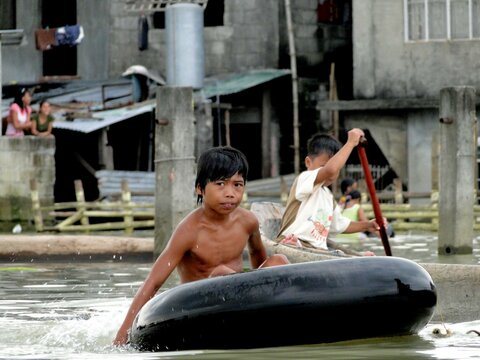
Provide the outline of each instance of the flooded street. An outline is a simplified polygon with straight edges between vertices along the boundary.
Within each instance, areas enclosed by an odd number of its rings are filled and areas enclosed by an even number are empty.
[[[353,341],[329,344],[245,350],[196,351],[144,353],[128,348],[111,347],[111,343],[136,291],[150,269],[152,262],[145,260],[141,262],[122,262],[112,259],[111,261],[93,262],[46,262],[0,263],[0,359],[176,359],[185,358],[208,359],[291,359],[384,359],[388,358],[405,359],[480,359],[480,336],[470,330],[480,330],[480,317],[474,322],[451,324],[430,324],[417,335],[411,336]],[[436,239],[434,235],[412,235],[404,234],[390,239],[393,254],[421,262],[438,262],[442,260],[473,264],[479,264],[478,251],[473,255],[460,258],[440,259],[435,255]],[[382,245],[378,239],[368,239],[366,245],[378,255],[382,255]],[[450,330],[451,336],[444,337],[434,334],[434,328],[444,332],[445,327]],[[173,275],[166,284],[165,288],[174,286],[178,280]],[[345,324],[345,326],[368,326],[368,324]],[[286,329],[284,331],[296,331],[300,329]],[[320,324],[304,324],[313,327]]]

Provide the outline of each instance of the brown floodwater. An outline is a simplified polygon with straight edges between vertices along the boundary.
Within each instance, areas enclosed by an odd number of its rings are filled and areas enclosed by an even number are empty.
[[[205,359],[398,359],[480,359],[480,336],[467,332],[472,329],[480,330],[480,318],[472,322],[451,324],[430,323],[418,335],[353,341],[339,343],[244,350],[196,351],[145,353],[128,348],[115,348],[111,343],[136,291],[150,269],[151,261],[128,262],[112,259],[99,262],[73,262],[69,261],[45,262],[0,263],[0,359]],[[393,255],[403,257],[422,262],[480,263],[477,249],[471,256],[440,258],[436,255],[436,239],[434,234],[402,234],[390,239]],[[384,253],[379,239],[368,239],[364,246],[380,255]],[[434,328],[451,330],[451,336],[441,337],[434,334]],[[160,291],[177,284],[177,276],[172,276]],[[323,324],[305,324],[305,329],[285,329],[285,331],[302,331]],[[368,324],[344,324],[344,326],[368,326]],[[478,249],[478,239],[473,243]],[[261,326],[260,322],[251,326]]]

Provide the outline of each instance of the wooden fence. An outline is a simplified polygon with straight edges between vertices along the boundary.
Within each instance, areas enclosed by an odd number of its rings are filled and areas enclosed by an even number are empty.
[[[37,232],[49,231],[64,232],[84,232],[108,230],[119,230],[123,229],[127,234],[133,233],[134,229],[145,228],[154,228],[154,203],[135,203],[131,201],[131,195],[126,181],[122,182],[122,196],[121,201],[107,202],[96,201],[92,202],[85,202],[83,187],[80,180],[75,181],[76,202],[65,202],[44,206],[40,205],[36,181],[32,180],[30,184],[31,189],[32,207],[35,227]]]
[[[85,202],[82,184],[80,180],[75,181],[76,201],[72,202],[55,203],[51,205],[43,206],[40,203],[35,179],[31,181],[31,196],[35,227],[38,232],[48,231],[63,232],[81,232],[115,230],[123,230],[130,235],[135,229],[154,229],[155,207],[153,193],[150,202],[133,202],[129,188],[128,182],[125,178],[121,183],[121,189],[118,201],[103,201]],[[434,232],[438,231],[438,193],[411,193],[401,191],[401,186],[394,191],[378,192],[382,214],[393,225],[395,232],[416,231],[427,231]],[[272,187],[272,180],[263,180],[253,188],[254,190],[246,192],[243,201],[242,206],[249,209],[251,202],[273,201],[285,205],[289,186],[292,179],[278,179],[280,191],[271,191],[263,190]],[[366,192],[362,192],[362,206],[365,210],[367,217],[373,219],[374,215],[373,209]],[[474,205],[474,230],[480,232],[480,205]],[[404,203],[419,198],[427,199],[424,204]]]

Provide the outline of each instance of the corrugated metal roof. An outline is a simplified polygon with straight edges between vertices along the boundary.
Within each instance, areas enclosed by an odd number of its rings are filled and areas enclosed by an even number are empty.
[[[237,73],[233,73],[206,78],[204,81],[204,88],[199,92],[203,92],[205,98],[208,98],[216,96],[221,96],[234,94],[267,82],[282,76],[289,75],[292,71],[285,69],[263,69],[261,70],[253,70]]]
[[[56,120],[53,124],[54,128],[76,131],[84,133],[90,133],[108,126],[139,115],[152,111],[155,107],[156,101],[153,99],[134,105],[110,110],[98,111],[95,112],[92,119],[76,119],[73,121]]]
[[[55,114],[54,128],[89,133],[155,109],[157,103],[154,99],[128,106],[107,110],[98,111],[94,108],[101,108],[102,90],[102,85],[108,84],[114,86],[108,87],[109,97],[117,99],[109,103],[110,105],[119,104],[131,95],[131,85],[124,80],[111,80],[107,83],[103,81],[93,82],[88,87],[88,82],[73,82],[62,88],[43,94],[53,104],[60,106],[79,105],[77,109],[81,113],[81,103],[85,104],[84,108],[88,108],[88,111],[92,111],[92,118],[84,119],[77,118],[72,121],[64,120],[64,114]],[[291,73],[289,69],[264,69],[260,70],[250,70],[242,72],[224,74],[205,78],[203,89],[198,91],[205,98],[235,94]],[[8,104],[2,101],[2,112],[8,113]]]

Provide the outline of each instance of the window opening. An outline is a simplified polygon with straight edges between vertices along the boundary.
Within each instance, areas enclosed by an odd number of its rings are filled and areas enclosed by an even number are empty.
[[[480,39],[480,25],[478,20],[480,17],[480,0],[404,0],[404,18],[405,42],[421,41],[469,40]]]

